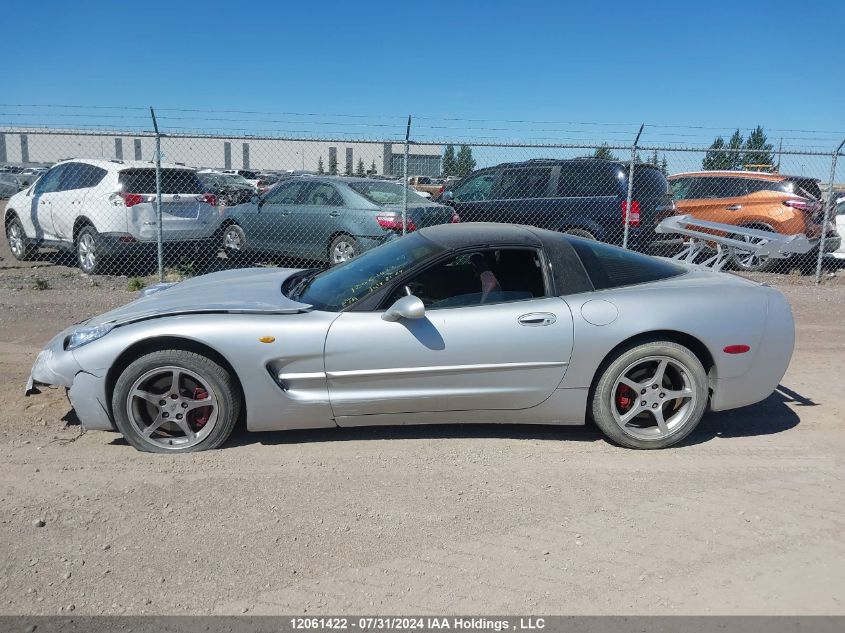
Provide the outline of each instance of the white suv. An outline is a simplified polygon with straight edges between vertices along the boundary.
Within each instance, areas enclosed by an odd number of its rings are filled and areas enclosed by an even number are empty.
[[[155,199],[156,170],[150,163],[136,161],[72,159],[57,163],[30,187],[10,198],[6,207],[4,223],[11,252],[19,260],[27,259],[40,245],[75,251],[80,268],[89,275],[101,272],[105,261],[119,254],[155,251],[158,231]],[[221,220],[215,197],[207,192],[193,169],[177,165],[162,165],[161,176],[162,208],[162,233],[168,249],[199,248],[211,253],[216,247],[215,235]]]

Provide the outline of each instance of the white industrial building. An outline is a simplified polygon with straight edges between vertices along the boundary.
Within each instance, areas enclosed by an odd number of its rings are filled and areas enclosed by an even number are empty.
[[[338,173],[356,172],[360,158],[367,171],[375,164],[377,174],[402,175],[405,144],[378,141],[316,140],[254,136],[244,137],[209,135],[169,134],[161,138],[162,160],[196,167],[230,169],[317,171],[321,158],[324,170],[328,172],[334,161]],[[6,128],[0,128],[0,164],[30,164],[47,165],[66,158],[91,158],[152,161],[155,156],[155,135],[149,132],[100,131],[36,128]],[[438,176],[441,171],[442,145],[412,144],[409,151],[408,174]]]

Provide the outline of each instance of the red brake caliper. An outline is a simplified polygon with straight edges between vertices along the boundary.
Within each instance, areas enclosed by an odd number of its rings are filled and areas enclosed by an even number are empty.
[[[197,430],[202,429],[204,425],[208,422],[212,409],[211,405],[194,409],[189,416],[189,420]],[[193,398],[196,400],[201,400],[208,397],[208,393],[200,387],[195,387],[193,393]]]
[[[620,384],[617,390],[616,397],[616,403],[621,412],[624,412],[630,409],[633,404],[636,395],[632,389],[624,384]]]

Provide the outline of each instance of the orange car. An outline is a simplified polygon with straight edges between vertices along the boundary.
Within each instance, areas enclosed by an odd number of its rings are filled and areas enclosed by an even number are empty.
[[[698,219],[777,232],[788,235],[803,233],[812,239],[820,238],[822,229],[822,196],[818,179],[788,176],[763,172],[703,171],[677,174],[668,178],[679,215],[690,215]],[[737,253],[731,263],[740,270],[759,271],[777,264],[777,260],[762,260],[750,254]]]

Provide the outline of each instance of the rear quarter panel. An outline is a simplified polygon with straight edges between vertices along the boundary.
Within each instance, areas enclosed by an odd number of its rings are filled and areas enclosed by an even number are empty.
[[[666,331],[689,335],[702,342],[713,358],[714,366],[710,373],[710,382],[742,376],[750,370],[764,333],[767,314],[767,289],[724,273],[690,273],[665,281],[564,297],[571,308],[574,319],[574,348],[570,367],[561,386],[571,388],[585,388],[591,385],[601,364],[620,343],[641,335]],[[591,310],[588,302],[606,301],[616,307],[617,317],[608,325],[593,325],[583,316]],[[751,347],[751,353],[735,355],[723,353],[724,346],[744,343]]]

